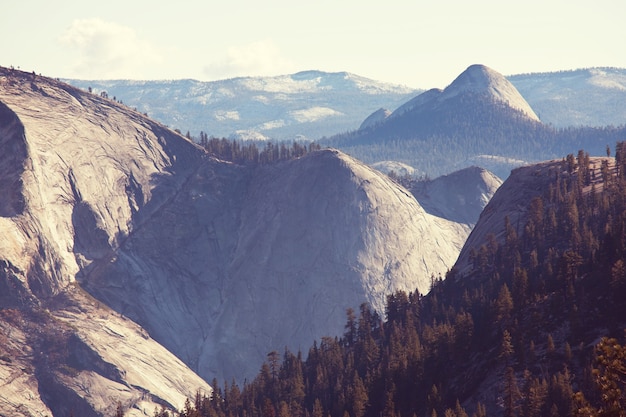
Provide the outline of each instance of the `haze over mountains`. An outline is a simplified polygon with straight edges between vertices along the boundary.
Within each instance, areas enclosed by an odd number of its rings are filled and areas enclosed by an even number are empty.
[[[543,123],[512,83],[496,71],[482,65],[471,65],[443,90],[434,89],[422,93],[390,113],[379,110],[366,119],[359,129],[320,140],[322,143],[337,147],[366,162],[373,163],[381,159],[398,161],[409,165],[428,175],[437,176],[472,165],[484,166],[502,178],[506,178],[512,168],[525,164],[553,158],[585,149],[593,155],[605,155],[607,146],[619,140],[626,130],[625,126],[596,128],[582,127],[559,129]]]
[[[317,71],[305,71],[294,74],[272,77],[247,77],[208,82],[189,80],[157,81],[132,81],[116,80],[104,81],[66,80],[72,84],[85,90],[91,87],[96,94],[105,90],[110,97],[114,97],[175,129],[190,133],[197,138],[201,131],[211,136],[247,139],[262,139],[285,140],[304,139],[313,140],[352,129],[360,124],[364,115],[379,107],[396,107],[420,91],[405,86],[382,83],[345,72],[332,73]]]
[[[91,86],[96,93],[103,91],[172,127],[197,136],[201,130],[216,137],[229,137],[237,131],[255,131],[273,140],[291,140],[299,136],[315,140],[320,137],[356,129],[367,115],[382,107],[391,112],[425,90],[421,89],[383,83],[346,73],[331,73],[320,71],[306,71],[296,74],[271,77],[240,78],[207,82],[188,80],[152,81],[108,80],[66,80],[84,90]],[[626,116],[626,68],[591,68],[556,72],[510,75],[506,77],[544,123],[560,127],[622,125]],[[281,125],[292,124],[291,129],[286,126],[281,130],[277,124],[282,119]],[[309,108],[310,119],[304,118]]]
[[[115,81],[70,81],[84,89],[92,87],[96,93],[106,89],[109,94],[173,127],[197,136],[200,129],[209,135],[251,139],[268,138],[290,141],[297,138],[318,139],[325,136],[353,137],[394,113],[392,120],[412,107],[422,107],[422,122],[413,121],[409,137],[395,128],[377,131],[365,147],[353,141],[330,140],[331,144],[370,164],[385,160],[393,160],[410,165],[420,175],[436,176],[474,165],[484,166],[502,177],[508,176],[510,169],[522,164],[560,156],[583,147],[600,156],[619,134],[602,132],[604,125],[622,126],[626,117],[626,70],[605,68],[520,75],[504,77],[492,69],[473,89],[482,89],[493,99],[508,103],[509,108],[522,111],[533,119],[541,119],[542,124],[535,126],[511,120],[511,113],[500,107],[496,116],[486,103],[470,104],[466,100],[435,112],[431,99],[439,90],[435,89],[422,94],[419,90],[379,83],[350,74],[310,71],[287,76],[259,78],[245,78],[205,83],[190,81],[147,82]],[[467,95],[461,84],[471,85],[470,79],[481,71],[472,70],[486,66],[471,66],[447,88],[448,97],[442,96],[438,100],[454,99],[451,94]],[[437,144],[440,150],[432,149],[430,143],[411,143],[411,151],[407,151],[405,142],[419,137],[427,142],[430,138],[452,138],[452,144]],[[473,111],[472,118],[481,120],[482,128],[471,121],[451,120],[452,112],[469,115]],[[570,126],[590,126],[595,128],[561,134],[553,128],[565,128]],[[438,152],[454,156],[433,162],[429,156]],[[485,136],[496,137],[486,146],[476,146]],[[464,142],[471,147],[455,149],[458,142]],[[524,141],[521,150],[511,144]],[[529,144],[528,136],[536,142]],[[483,117],[477,114],[482,107]],[[428,155],[425,161],[419,154]],[[429,110],[422,106],[429,102]]]
[[[557,127],[580,126],[591,126],[598,127],[612,125],[618,126],[626,123],[626,69],[616,68],[592,68],[550,73],[524,74],[514,75],[507,77],[520,93],[531,105],[543,122]]]

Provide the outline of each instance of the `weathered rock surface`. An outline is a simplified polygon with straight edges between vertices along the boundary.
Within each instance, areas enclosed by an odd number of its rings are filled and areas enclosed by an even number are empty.
[[[118,251],[114,262],[103,264],[81,279],[87,289],[109,304],[145,325],[154,336],[207,378],[216,375],[227,378],[254,377],[268,351],[304,348],[322,336],[342,334],[346,308],[368,302],[382,314],[386,295],[397,290],[428,292],[431,274],[446,273],[470,228],[427,214],[412,196],[376,171],[337,151],[325,150],[291,161],[253,168],[245,168],[208,160],[172,202],[132,235]]]
[[[502,184],[502,180],[492,173],[482,168],[474,166],[428,181],[418,182],[411,190],[422,207],[428,212],[436,216],[473,227],[478,220],[481,213],[494,194]]]
[[[380,173],[338,151],[326,150],[271,165],[239,166],[210,158],[197,145],[122,105],[45,78],[3,69],[0,73],[0,173],[0,195],[9,196],[0,203],[0,313],[0,325],[9,326],[15,337],[9,346],[31,349],[33,358],[8,352],[0,371],[13,376],[0,390],[2,412],[16,413],[16,393],[32,393],[33,410],[61,415],[69,410],[59,402],[65,398],[84,415],[110,414],[111,398],[117,398],[134,413],[153,413],[155,403],[177,407],[198,389],[211,389],[169,351],[205,379],[253,377],[269,350],[306,348],[320,336],[342,334],[346,309],[368,302],[382,313],[386,294],[398,290],[427,292],[431,275],[443,274],[455,260],[470,227],[426,213],[412,195]],[[43,314],[47,326],[38,326],[36,314]],[[17,376],[15,365],[33,370]],[[57,360],[49,362],[47,348]],[[69,346],[58,353],[53,346]],[[100,301],[90,299],[82,289]]]
[[[0,318],[7,340],[0,372],[8,376],[0,388],[0,410],[3,415],[67,415],[71,410],[81,415],[111,415],[119,401],[125,407],[135,406],[126,415],[152,414],[161,405],[178,408],[199,388],[208,391],[210,387],[190,369],[129,320],[120,318],[72,289],[75,275],[99,261],[107,263],[127,236],[169,198],[186,178],[185,173],[202,156],[193,144],[133,112],[101,98],[83,93],[64,84],[4,69],[0,74],[0,170],[3,174],[0,183],[0,289]],[[57,296],[67,296],[78,308],[70,311],[50,306]],[[43,323],[37,317],[48,306],[53,313]],[[88,360],[75,361],[81,350]],[[107,366],[92,368],[95,359]]]
[[[0,386],[0,412],[3,416],[48,415],[62,416],[71,414],[85,416],[114,415],[119,403],[127,416],[151,415],[159,408],[181,409],[187,398],[192,398],[198,390],[209,393],[211,388],[181,361],[152,339],[140,326],[114,312],[76,288],[70,288],[48,304],[55,307],[50,314],[49,309],[33,312],[11,309],[0,310],[0,326],[2,333],[0,347],[0,373],[3,382]]]

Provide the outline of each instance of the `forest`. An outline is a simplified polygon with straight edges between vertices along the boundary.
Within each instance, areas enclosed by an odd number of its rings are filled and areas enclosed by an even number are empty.
[[[614,158],[591,159],[584,150],[560,160],[558,173],[541,195],[528,202],[524,224],[513,225],[506,217],[499,240],[491,233],[485,243],[471,251],[471,271],[463,275],[453,269],[445,277],[433,277],[429,294],[399,292],[388,296],[384,318],[363,303],[357,311],[347,309],[344,335],[324,338],[304,352],[270,351],[256,378],[240,385],[233,381],[212,381],[213,395],[199,393],[180,410],[181,417],[350,417],[583,416],[626,416],[626,347],[625,343],[626,291],[626,142],[617,142]],[[154,416],[169,415],[163,409]]]
[[[253,141],[246,141],[230,140],[223,138],[208,137],[206,133],[200,131],[200,136],[197,140],[193,138],[187,132],[187,138],[197,142],[211,155],[221,160],[235,163],[240,165],[251,164],[259,164],[264,165],[280,161],[295,159],[305,155],[310,152],[321,149],[320,145],[314,142],[305,144],[294,141],[290,146],[284,142],[276,144],[270,141],[257,142]]]

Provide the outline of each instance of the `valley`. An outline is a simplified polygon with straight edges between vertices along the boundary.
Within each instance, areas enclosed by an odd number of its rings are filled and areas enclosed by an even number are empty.
[[[279,417],[455,415],[572,415],[580,409],[601,414],[616,407],[604,401],[593,375],[614,370],[602,362],[598,352],[612,345],[619,365],[624,343],[623,199],[626,169],[622,127],[555,127],[547,124],[507,78],[485,66],[473,65],[443,90],[411,91],[395,86],[381,86],[347,73],[306,72],[273,80],[239,79],[226,82],[246,97],[249,91],[287,94],[352,89],[351,103],[365,93],[397,104],[397,110],[363,113],[359,130],[333,131],[317,142],[243,142],[239,136],[195,142],[106,93],[82,90],[58,80],[0,67],[0,329],[0,415],[37,415],[157,415]],[[301,125],[335,115],[321,101],[314,112],[290,113]],[[608,74],[592,73],[595,84],[606,89]],[[623,380],[616,380],[618,409],[623,402]],[[394,171],[388,175],[368,165],[381,161],[380,168]],[[408,165],[418,174],[396,173]]]

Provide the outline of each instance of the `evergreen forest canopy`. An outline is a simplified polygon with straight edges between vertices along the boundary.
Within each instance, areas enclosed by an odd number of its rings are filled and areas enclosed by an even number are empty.
[[[626,348],[625,344],[626,290],[626,143],[616,145],[615,158],[604,158],[597,164],[583,150],[562,160],[551,185],[529,203],[525,224],[515,226],[506,218],[502,228],[504,239],[499,242],[493,234],[471,254],[471,271],[463,276],[453,269],[444,280],[434,277],[429,295],[399,292],[388,296],[385,320],[363,303],[358,312],[348,309],[344,335],[326,338],[314,343],[304,359],[302,352],[270,352],[257,377],[241,387],[234,383],[213,381],[213,396],[197,395],[179,414],[186,417],[387,417],[438,416],[452,417],[497,415],[529,417],[540,416],[624,416],[626,412]]]
[[[225,138],[210,138],[204,132],[200,132],[200,137],[197,142],[210,154],[221,160],[231,162],[242,165],[249,164],[259,164],[263,165],[286,160],[295,159],[305,155],[310,152],[321,149],[320,145],[311,141],[308,145],[294,141],[290,146],[285,142],[275,144],[270,141],[262,141],[262,150],[259,150],[259,142],[249,141],[244,142],[236,140],[229,140]],[[190,135],[188,131],[187,138],[193,140]]]

